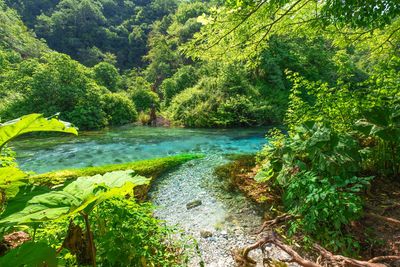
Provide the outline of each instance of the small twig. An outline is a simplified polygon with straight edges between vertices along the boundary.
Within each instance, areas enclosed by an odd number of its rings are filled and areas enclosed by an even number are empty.
[[[276,217],[276,218],[271,220],[265,221],[261,227],[256,233],[256,234],[260,234],[262,232],[266,229],[271,228],[271,227],[281,223],[285,222],[294,218],[296,217],[290,214],[288,214],[286,213],[281,215]]]

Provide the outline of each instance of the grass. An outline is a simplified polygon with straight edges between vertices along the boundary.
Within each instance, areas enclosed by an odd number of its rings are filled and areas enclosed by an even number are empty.
[[[114,171],[127,170],[131,170],[138,174],[149,178],[154,179],[167,172],[188,161],[204,157],[203,155],[195,154],[183,154],[179,155],[167,157],[145,160],[119,164],[106,165],[93,167],[82,168],[61,170],[32,176],[31,179],[35,184],[47,185],[51,186],[61,184],[68,180],[74,179],[85,176],[91,176],[99,174],[103,174]]]

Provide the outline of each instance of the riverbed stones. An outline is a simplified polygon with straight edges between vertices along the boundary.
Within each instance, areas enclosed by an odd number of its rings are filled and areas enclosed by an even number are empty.
[[[218,179],[214,174],[214,168],[226,162],[225,157],[218,155],[208,155],[205,159],[197,160],[194,166],[183,165],[173,172],[168,173],[157,181],[150,192],[151,199],[157,207],[155,213],[157,217],[166,221],[170,226],[178,225],[189,236],[193,237],[198,245],[198,250],[190,252],[188,267],[197,267],[201,266],[214,267],[232,267],[237,266],[231,254],[231,250],[243,248],[257,241],[257,236],[253,235],[254,230],[259,228],[263,221],[263,216],[250,212],[256,209],[253,203],[244,198],[235,197],[230,201],[219,197],[221,188],[211,187],[207,185],[218,183]],[[263,267],[263,254],[259,248],[249,254],[257,263],[257,267]],[[282,257],[282,251],[274,246],[270,254],[273,258],[278,259]],[[186,209],[186,205],[196,200],[201,200],[201,205],[196,208]],[[213,235],[204,239],[201,235],[200,230],[209,230]],[[243,213],[239,213],[239,209],[243,209]],[[203,232],[204,237],[210,235]],[[249,227],[244,229],[243,224]]]
[[[190,202],[186,204],[187,211],[188,210],[189,210],[199,206],[202,205],[202,201],[200,200],[197,200]]]

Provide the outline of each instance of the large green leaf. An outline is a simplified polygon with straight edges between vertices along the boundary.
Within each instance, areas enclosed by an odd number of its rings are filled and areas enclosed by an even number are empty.
[[[48,131],[69,133],[73,134],[78,135],[76,127],[72,127],[70,123],[65,122],[58,120],[57,116],[46,118],[41,114],[30,114],[17,119],[0,124],[0,150],[6,143],[20,135],[32,132],[39,132]]]
[[[42,221],[53,220],[65,216],[70,216],[82,211],[87,213],[96,205],[107,199],[111,198],[118,195],[122,195],[131,194],[134,187],[141,185],[149,184],[150,179],[140,176],[134,175],[132,171],[118,171],[90,177],[81,177],[71,183],[61,190],[38,195],[31,198],[23,209],[0,220],[0,224],[23,224]],[[12,201],[19,201],[16,198]],[[9,214],[6,209],[6,214]]]
[[[5,267],[18,267],[22,266],[37,267],[56,267],[57,265],[56,250],[43,243],[28,242],[23,244],[17,248],[12,250],[2,257],[0,257],[0,266]]]

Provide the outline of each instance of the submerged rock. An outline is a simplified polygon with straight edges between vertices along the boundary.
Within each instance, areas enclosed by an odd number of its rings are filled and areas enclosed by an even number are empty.
[[[201,205],[202,205],[202,201],[200,200],[196,200],[191,202],[190,202],[186,204],[186,208],[189,210],[190,209],[192,209]]]
[[[203,238],[207,238],[212,237],[213,233],[211,231],[207,230],[201,230],[200,232],[200,236]]]

